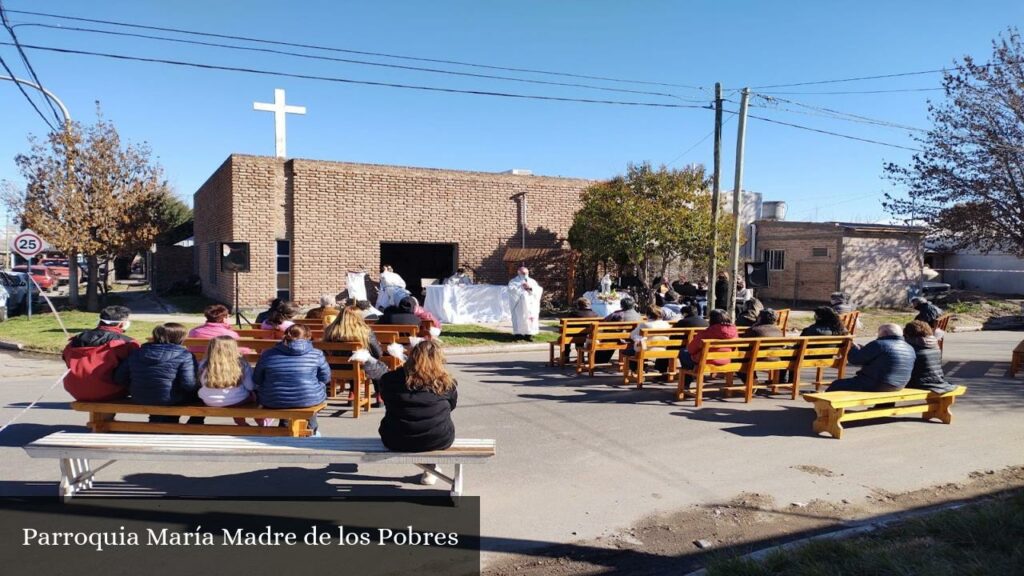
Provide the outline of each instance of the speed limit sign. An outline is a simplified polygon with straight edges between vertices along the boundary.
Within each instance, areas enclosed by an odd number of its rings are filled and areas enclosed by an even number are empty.
[[[30,230],[26,229],[15,236],[12,241],[11,247],[13,251],[27,259],[31,259],[46,249],[46,244],[37,234]]]

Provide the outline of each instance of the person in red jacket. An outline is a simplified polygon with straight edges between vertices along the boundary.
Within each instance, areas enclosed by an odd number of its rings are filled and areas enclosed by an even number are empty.
[[[696,360],[702,349],[704,340],[721,339],[733,339],[738,338],[738,330],[733,324],[724,310],[714,309],[709,314],[709,327],[695,334],[685,349],[681,349],[679,355],[679,361],[682,368],[691,369],[696,368]],[[708,363],[719,365],[727,364],[727,360],[722,359],[718,360],[709,360]],[[685,376],[685,386],[689,386],[692,380],[691,376]],[[729,352],[730,348],[716,348],[714,352]]]
[[[122,361],[133,351],[139,348],[139,344],[124,333],[130,325],[130,309],[123,306],[108,306],[101,311],[99,323],[95,329],[85,331],[71,338],[65,348],[62,355],[69,370],[64,379],[64,387],[76,401],[103,401],[126,397],[129,389],[115,382],[114,373],[118,365]]]

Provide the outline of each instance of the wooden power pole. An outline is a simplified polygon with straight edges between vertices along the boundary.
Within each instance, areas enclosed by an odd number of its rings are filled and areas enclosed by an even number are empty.
[[[738,123],[735,174],[732,209],[734,219],[734,226],[731,250],[731,266],[732,272],[729,282],[729,296],[727,300],[729,317],[735,319],[735,298],[739,269],[739,243],[741,227],[741,208],[745,131],[749,96],[750,92],[749,88],[744,88],[741,94],[741,99]]]
[[[719,241],[718,234],[718,218],[720,206],[721,178],[721,156],[722,110],[723,101],[721,83],[715,83],[715,121],[714,132],[713,185],[711,211],[711,220],[712,224],[710,253],[709,254],[708,284],[707,288],[708,310],[714,308],[715,296],[715,284],[717,273],[717,264],[716,259]]]

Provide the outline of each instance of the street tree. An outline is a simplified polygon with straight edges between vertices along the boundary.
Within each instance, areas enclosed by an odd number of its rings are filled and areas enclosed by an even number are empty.
[[[123,144],[116,129],[97,109],[97,123],[84,127],[76,122],[67,123],[62,131],[50,133],[44,141],[30,138],[30,152],[16,156],[16,162],[26,182],[24,192],[5,194],[5,200],[10,208],[19,214],[22,224],[41,234],[56,249],[66,253],[72,263],[82,254],[87,264],[86,309],[98,311],[99,259],[148,247],[155,237],[170,226],[168,220],[177,212],[159,166],[151,160],[151,153],[147,145]],[[77,266],[71,264],[72,279],[70,298],[73,307],[78,303]]]
[[[885,166],[886,175],[893,182],[905,188],[905,195],[887,194],[884,206],[892,214],[907,223],[929,225],[934,240],[951,249],[974,247],[985,251],[1002,250],[1024,258],[1024,47],[1018,30],[1011,28],[994,41],[991,62],[979,63],[967,55],[944,75],[945,101],[928,104],[933,127],[917,138],[921,150],[905,165],[890,163]]]

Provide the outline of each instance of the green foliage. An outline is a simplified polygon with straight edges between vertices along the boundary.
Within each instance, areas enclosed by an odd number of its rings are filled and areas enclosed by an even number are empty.
[[[680,170],[661,167],[655,171],[648,162],[638,165],[628,165],[626,174],[592,186],[585,191],[582,197],[583,206],[576,214],[569,232],[569,241],[573,248],[581,252],[585,260],[592,263],[610,261],[641,264],[655,256],[661,257],[663,268],[678,258],[686,258],[703,267],[707,265],[711,242],[711,195],[703,167],[690,167]],[[725,215],[719,219],[721,243],[717,258],[724,263],[728,257],[728,241],[732,226],[732,216]]]
[[[162,195],[158,209],[158,217],[160,232],[165,232],[193,219],[193,210],[188,205],[168,190],[166,190]]]

